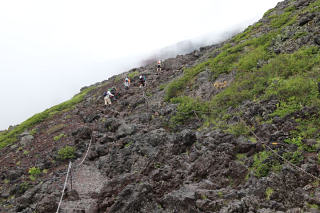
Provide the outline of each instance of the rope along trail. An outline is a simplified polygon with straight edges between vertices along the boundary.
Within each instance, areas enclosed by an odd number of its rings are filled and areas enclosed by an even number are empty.
[[[72,163],[73,162],[69,161],[69,165],[67,170],[66,177],[64,184],[63,190],[62,191],[61,196],[56,213],[59,213],[60,207],[62,203],[64,194],[67,184],[70,172],[71,172],[73,168],[72,167]],[[74,169],[80,168],[80,167],[84,162],[87,156],[91,146],[93,138],[93,132],[87,149],[85,155],[82,160],[79,164],[74,166]],[[73,208],[62,208],[65,209],[73,209],[77,210],[79,209]],[[84,210],[86,209],[82,209],[80,210]]]
[[[242,116],[238,116],[239,119],[257,140],[266,147],[275,155],[281,159],[290,166],[298,171],[299,171],[311,177],[316,180],[320,181],[320,178],[306,171],[300,167],[297,166],[286,159],[277,153],[277,152],[264,142],[263,143],[262,139],[257,136],[245,122],[241,117]],[[200,113],[210,115],[212,114],[212,112],[208,112],[192,110],[192,111],[188,113],[180,112],[178,113],[185,114],[192,114],[192,113],[196,116],[197,120],[201,121],[201,120],[197,113]],[[143,95],[144,99],[148,102],[148,99],[145,94],[145,91],[143,91]]]
[[[65,190],[67,184],[68,178],[72,163],[71,162],[70,160],[69,164],[66,177],[64,184],[64,185],[61,196],[58,206],[56,213],[59,213],[59,211],[63,198]]]
[[[239,115],[238,117],[243,124],[244,124],[246,128],[248,128],[252,135],[262,144],[266,147],[275,155],[281,159],[290,166],[296,170],[303,173],[316,180],[320,181],[320,178],[306,171],[300,167],[292,163],[280,155],[273,149],[268,145],[251,130],[251,129]],[[212,114],[212,112],[198,111],[194,110],[189,113],[183,113],[182,111],[182,114],[190,114],[193,112],[196,116],[198,120],[200,120],[199,116],[196,114],[199,113],[210,115]]]

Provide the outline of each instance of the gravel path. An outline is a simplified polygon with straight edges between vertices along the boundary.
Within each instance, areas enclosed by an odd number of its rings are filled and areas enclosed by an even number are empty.
[[[93,199],[92,196],[94,194],[99,193],[104,184],[107,180],[102,176],[97,168],[92,164],[85,165],[83,164],[73,172],[73,188],[79,193],[80,200],[76,201],[71,201],[63,200],[61,207],[61,213],[89,213],[91,208],[93,208],[95,203],[96,203],[96,199]],[[70,189],[70,183],[68,187]]]

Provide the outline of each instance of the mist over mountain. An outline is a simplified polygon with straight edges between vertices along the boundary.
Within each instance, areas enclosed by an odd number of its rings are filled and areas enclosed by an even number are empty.
[[[206,213],[210,212],[230,213],[273,213],[319,212],[320,206],[320,68],[320,0],[284,0],[266,12],[261,19],[244,30],[219,43],[198,48],[199,43],[187,39],[182,42],[164,49],[157,57],[170,57],[163,60],[160,72],[150,57],[149,63],[106,78],[85,87],[70,99],[34,115],[8,131],[0,132],[0,212],[12,213],[16,212],[27,213],[82,212],[89,213],[164,213],[175,212]],[[131,80],[130,87],[124,87],[124,79],[127,75]],[[192,51],[175,57],[170,56],[179,52]],[[114,94],[103,96],[107,90]]]
[[[136,1],[105,1],[95,0],[91,2],[74,0],[49,2],[35,0],[27,1],[17,0],[18,4],[12,1],[1,1],[0,6],[0,95],[1,99],[0,112],[0,129],[7,129],[9,125],[15,125],[37,113],[69,99],[84,86],[103,80],[132,68],[141,66],[141,62],[149,59],[173,57],[177,54],[183,54],[194,48],[204,45],[208,45],[221,40],[221,33],[244,28],[260,18],[265,10],[274,6],[279,0],[267,0],[263,1],[245,0],[240,2],[233,0],[222,1],[203,0],[200,5],[195,1],[173,1],[165,0],[156,5],[153,1],[142,0]],[[160,51],[162,47],[170,46],[180,41],[191,41],[192,45]],[[203,42],[202,37],[208,35],[207,42]],[[158,15],[155,11],[159,11],[162,15]]]

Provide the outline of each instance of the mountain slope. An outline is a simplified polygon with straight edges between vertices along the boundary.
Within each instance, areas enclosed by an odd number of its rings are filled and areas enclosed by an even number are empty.
[[[189,54],[165,60],[162,73],[156,73],[154,64],[134,69],[87,88],[70,100],[36,115],[10,131],[0,133],[1,212],[56,212],[67,170],[68,160],[73,160],[72,189],[69,181],[61,212],[255,212],[285,212],[318,211],[320,203],[319,178],[320,174],[319,135],[320,131],[318,82],[320,70],[320,0],[293,0],[280,2],[277,7],[267,12],[261,20],[241,33],[220,44],[201,48]],[[119,89],[119,99],[109,107],[104,107],[102,93],[113,85]],[[121,83],[127,74],[132,79],[133,85],[127,92]],[[138,88],[138,77],[141,73],[147,77],[147,88]],[[84,163],[78,166],[84,158],[90,143],[89,151]]]

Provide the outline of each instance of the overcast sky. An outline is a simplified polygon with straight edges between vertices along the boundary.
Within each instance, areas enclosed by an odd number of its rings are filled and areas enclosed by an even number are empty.
[[[34,114],[70,98],[78,92],[81,87],[100,81],[138,65],[143,58],[159,49],[176,43],[180,41],[198,38],[206,38],[212,43],[221,38],[221,34],[227,31],[242,29],[260,19],[265,11],[275,6],[278,0],[165,0],[158,1],[148,0],[118,0],[114,1],[100,0],[56,0],[52,1],[44,0],[0,0],[0,125],[0,130],[5,129],[10,125],[18,124]]]

